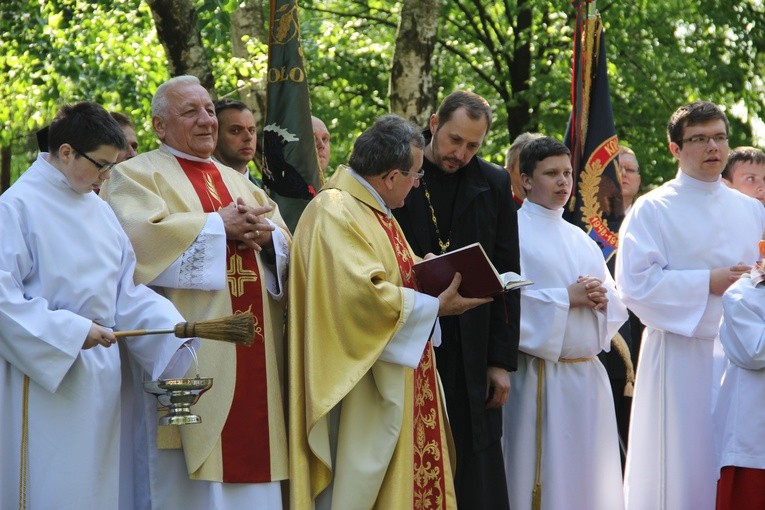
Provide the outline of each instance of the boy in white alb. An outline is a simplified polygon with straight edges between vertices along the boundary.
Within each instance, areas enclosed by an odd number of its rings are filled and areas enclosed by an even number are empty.
[[[510,396],[504,408],[504,449],[510,506],[515,510],[532,509],[532,499],[541,497],[541,509],[594,510],[618,510],[624,507],[617,430],[611,390],[606,372],[596,354],[610,348],[610,339],[627,318],[627,310],[615,293],[614,284],[599,248],[580,228],[565,221],[562,214],[573,184],[569,149],[553,138],[545,137],[528,142],[520,154],[521,177],[527,196],[518,213],[522,275],[535,283],[521,290],[521,326],[518,371],[511,374]]]
[[[109,206],[92,191],[107,179],[119,152],[128,145],[118,123],[99,105],[87,102],[61,108],[48,131],[50,153],[43,153],[0,198],[0,416],[0,508],[59,509],[134,509],[122,499],[123,478],[131,475],[131,462],[141,462],[142,452],[135,450],[132,458],[120,465],[120,438],[131,430],[121,429],[121,361],[113,330],[164,329],[184,320],[170,302],[147,287],[133,283],[136,260],[129,240]],[[191,363],[190,351],[181,348],[185,340],[170,335],[134,337],[119,340],[152,378],[182,376]]]
[[[720,463],[720,477],[717,487],[716,510],[752,510],[765,508],[765,413],[760,409],[765,399],[765,306],[765,285],[762,281],[765,275],[759,265],[752,270],[751,277],[744,276],[729,288],[723,296],[723,320],[720,331],[720,339],[729,362],[726,369],[715,410],[715,441],[721,448]]]

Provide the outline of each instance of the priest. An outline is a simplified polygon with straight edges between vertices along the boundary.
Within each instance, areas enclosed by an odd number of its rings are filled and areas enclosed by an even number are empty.
[[[137,281],[155,286],[185,314],[201,320],[250,310],[256,319],[254,341],[251,347],[222,342],[204,342],[199,355],[199,373],[214,380],[213,386],[195,407],[203,422],[192,426],[164,426],[155,432],[155,421],[150,419],[148,435],[153,459],[149,466],[150,482],[146,489],[153,507],[195,509],[281,508],[281,481],[287,478],[286,432],[280,378],[283,350],[283,305],[290,237],[274,203],[258,188],[234,170],[211,159],[217,142],[217,121],[211,97],[194,76],[178,76],[160,86],[152,99],[152,124],[161,145],[159,149],[139,155],[117,166],[109,183],[100,192],[115,211],[137,250]]]
[[[403,206],[404,198],[420,179],[424,141],[417,128],[396,115],[383,116],[356,140],[347,168],[342,166],[306,209],[296,228],[290,273],[289,314],[290,504],[294,510],[315,509],[455,509],[451,440],[430,336],[439,315],[454,315],[491,300],[462,298],[456,291],[461,278],[457,275],[449,288],[436,298],[416,291],[412,268],[415,258],[390,210]]]

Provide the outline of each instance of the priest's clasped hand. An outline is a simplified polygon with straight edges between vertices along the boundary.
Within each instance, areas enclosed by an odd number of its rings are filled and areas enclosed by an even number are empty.
[[[271,206],[254,207],[246,204],[241,197],[227,207],[221,208],[218,212],[224,223],[227,239],[239,241],[239,249],[252,249],[259,252],[272,241],[272,232],[275,228],[264,215],[274,210]]]

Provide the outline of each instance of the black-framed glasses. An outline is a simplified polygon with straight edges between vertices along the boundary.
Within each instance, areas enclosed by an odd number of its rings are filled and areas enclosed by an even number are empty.
[[[95,165],[98,169],[99,176],[111,170],[117,163],[101,163],[92,158],[86,154],[82,151],[72,146],[72,149],[76,152]]]
[[[710,140],[714,141],[716,145],[727,145],[728,141],[728,135],[724,134],[717,134],[712,136],[700,135],[695,135],[689,138],[681,139],[682,142],[697,146],[707,146]]]

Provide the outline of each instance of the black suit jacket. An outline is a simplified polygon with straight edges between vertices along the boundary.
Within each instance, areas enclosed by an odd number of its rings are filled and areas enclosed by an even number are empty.
[[[467,401],[460,405],[468,412],[474,448],[480,449],[501,436],[501,413],[488,421],[485,408],[486,374],[488,365],[516,370],[519,337],[520,295],[517,290],[495,298],[493,302],[470,310],[458,317],[458,331],[449,331],[447,327],[443,328],[444,343],[438,350],[449,349],[449,341],[460,343],[465,382]],[[479,241],[499,272],[514,271],[520,273],[517,219],[516,209],[510,193],[509,178],[504,169],[474,156],[460,172],[465,172],[456,193],[455,206],[450,235],[450,251]],[[430,210],[422,186],[411,190],[402,208],[395,210],[394,214],[414,252],[421,257],[428,252],[439,253],[438,246],[433,246],[432,238],[433,226]],[[450,416],[450,420],[464,418],[456,416]],[[444,380],[444,387],[451,382]],[[442,380],[445,374],[441,371]]]

